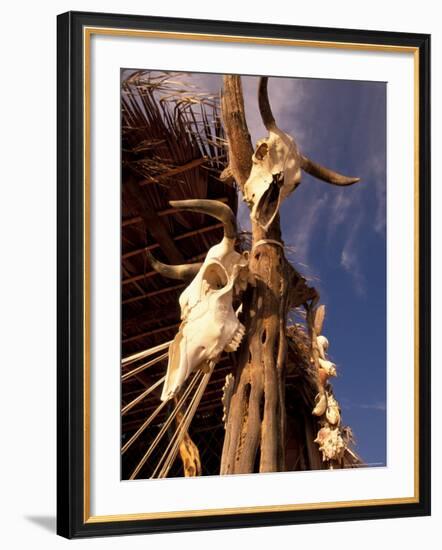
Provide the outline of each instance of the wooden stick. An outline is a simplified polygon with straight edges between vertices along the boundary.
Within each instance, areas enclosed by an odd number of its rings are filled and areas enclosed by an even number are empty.
[[[121,450],[121,454],[124,454],[128,449],[141,434],[156,417],[166,405],[168,401],[165,401],[160,403],[160,404],[146,420],[131,437],[124,445]]]
[[[160,431],[155,438],[148,449],[140,462],[132,473],[130,479],[134,479],[141,469],[153,451],[156,447],[163,436],[166,432],[172,422],[184,403],[197,381],[201,374],[200,370],[194,377],[184,393],[167,420],[162,427]]]
[[[138,339],[160,333],[177,327],[181,323],[174,323],[174,324],[163,327],[149,331],[144,332],[124,339],[122,341],[123,344],[138,340]]]
[[[122,220],[122,227],[124,227],[135,224],[144,222],[141,216],[136,216],[134,217],[133,217],[125,219]]]
[[[157,177],[158,181],[156,180],[144,180],[140,182],[140,186],[143,186],[151,184],[155,184],[162,180],[195,168],[203,164],[208,160],[207,157],[204,157],[199,159],[195,159],[180,166],[173,168]]]
[[[185,435],[194,416],[203,394],[207,386],[216,363],[214,360],[211,364],[209,372],[205,373],[199,387],[195,393],[190,406],[183,417],[181,429],[176,431],[167,448],[164,454],[168,452],[169,448],[173,445],[172,449],[161,470],[158,476],[160,478],[166,477],[175,459],[179,449],[179,447]],[[160,464],[160,462],[151,477],[154,478]],[[175,440],[176,437],[175,443],[171,443]]]
[[[166,376],[167,375],[164,375],[151,386],[148,388],[143,392],[136,398],[125,406],[121,411],[121,415],[123,416],[141,401],[151,393],[165,380]]]
[[[126,373],[122,376],[122,382],[123,382],[142,371],[154,365],[168,357],[169,352],[167,350],[167,352],[147,362]]]
[[[182,417],[175,431],[159,461],[151,477],[151,479],[155,478],[157,471],[164,468],[161,465],[164,460],[167,464],[170,457],[170,452],[171,448],[175,450],[175,443],[177,440],[177,435],[181,433],[181,430],[188,416],[189,411],[193,406],[195,402],[197,396],[204,382],[204,378],[200,383],[200,384],[194,395],[188,408]],[[160,475],[157,477],[161,477]]]
[[[172,291],[184,288],[186,284],[181,284],[170,287],[168,287],[161,289],[149,292],[146,293],[141,295],[129,298],[122,301],[123,306],[124,305],[138,301],[147,298],[156,296]]]
[[[122,227],[126,227],[131,225],[138,224],[143,222],[143,217],[139,216],[128,218],[122,220]],[[178,212],[178,209],[174,208],[168,208],[158,212],[158,216],[162,217],[174,214]],[[228,198],[226,197],[216,198],[219,202],[228,203]]]
[[[174,241],[179,241],[199,234],[203,234],[219,228],[223,227],[223,223],[217,223],[184,233],[173,238]],[[142,248],[141,248],[122,254],[122,258],[123,260],[133,256],[144,252],[148,250],[150,251],[161,247],[158,243],[155,243]]]
[[[158,345],[143,351],[139,352],[127,357],[122,359],[122,365],[130,364],[136,361],[168,348],[172,341],[172,340]]]
[[[192,380],[189,384],[175,408],[153,441],[132,473],[129,479],[132,480],[136,477],[166,431],[175,417],[178,411],[182,406],[185,401],[201,375],[201,371],[198,371],[194,376]],[[167,403],[167,400],[162,403]]]

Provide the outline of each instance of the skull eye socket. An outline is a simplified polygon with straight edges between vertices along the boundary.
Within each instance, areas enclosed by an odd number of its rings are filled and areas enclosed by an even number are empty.
[[[256,159],[261,161],[265,158],[268,153],[269,148],[267,144],[268,143],[262,143],[262,144],[258,146],[255,152],[255,155]]]
[[[203,278],[203,283],[207,290],[207,292],[214,291],[224,288],[227,285],[228,281],[227,275],[225,271],[221,266],[216,264],[211,264],[213,265],[208,266],[204,273]]]

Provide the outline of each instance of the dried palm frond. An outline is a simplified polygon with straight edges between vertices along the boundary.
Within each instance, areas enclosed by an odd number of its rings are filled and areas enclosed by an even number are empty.
[[[226,161],[226,144],[219,113],[219,96],[198,91],[191,85],[183,80],[183,76],[173,73],[159,73],[148,71],[135,71],[122,81],[122,118],[123,162],[137,173],[148,179],[160,176],[177,168],[181,165],[198,158],[205,159],[204,167],[210,170],[222,171]],[[149,134],[149,140],[144,138]]]

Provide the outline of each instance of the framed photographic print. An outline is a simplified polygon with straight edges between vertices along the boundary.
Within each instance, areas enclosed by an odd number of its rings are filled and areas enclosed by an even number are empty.
[[[58,533],[67,538],[425,515],[430,514],[430,39],[429,35],[69,12],[58,16]]]

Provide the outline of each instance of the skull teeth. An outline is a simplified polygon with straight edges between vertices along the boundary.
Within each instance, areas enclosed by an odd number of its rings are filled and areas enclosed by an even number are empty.
[[[245,333],[245,328],[240,322],[235,332],[232,337],[231,341],[226,345],[225,350],[225,351],[230,352],[236,351],[240,345]]]

